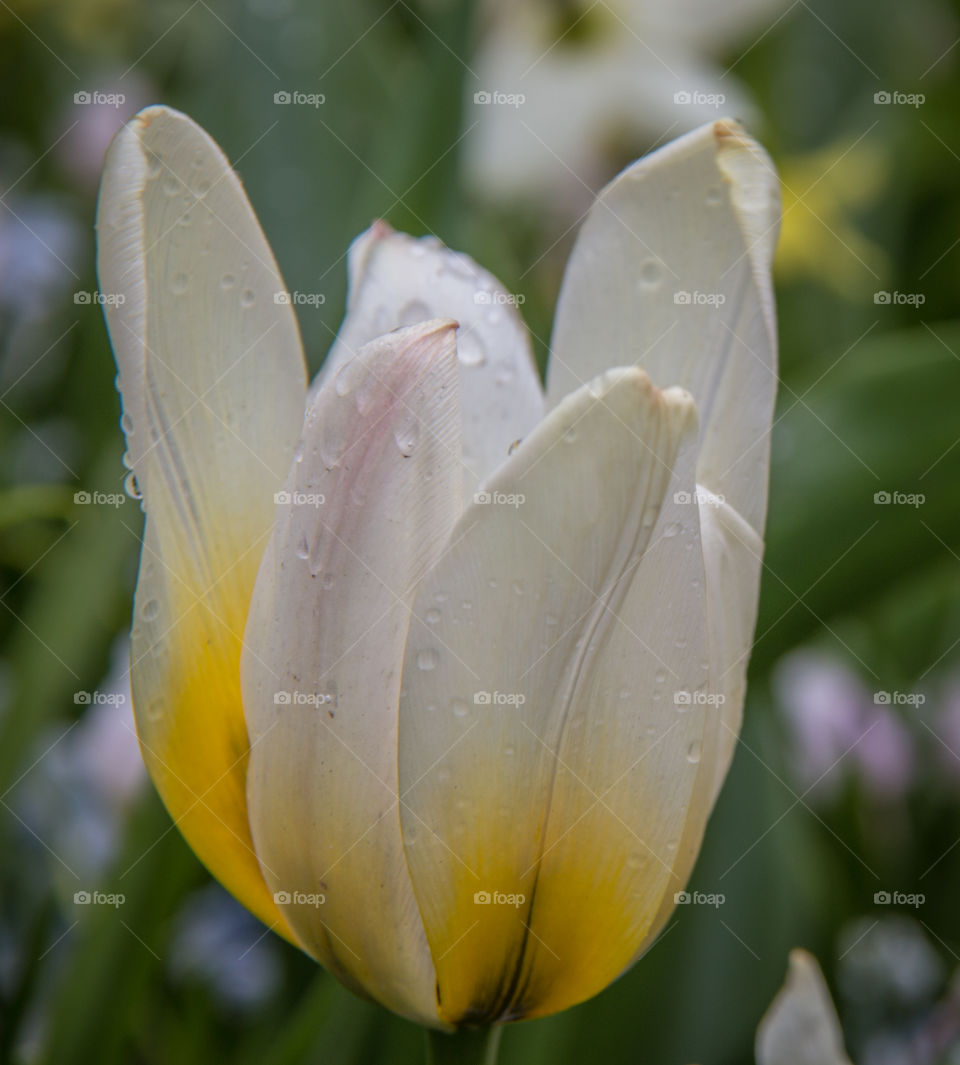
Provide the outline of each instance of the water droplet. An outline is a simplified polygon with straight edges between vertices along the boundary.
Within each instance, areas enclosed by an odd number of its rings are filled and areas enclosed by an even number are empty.
[[[718,206],[722,201],[722,191],[720,187],[716,186],[713,186],[708,189],[705,197],[705,201],[708,206]]]
[[[194,185],[192,190],[195,196],[199,199],[204,198],[210,190],[211,186],[211,182],[206,178],[200,178]]]
[[[642,856],[638,854],[632,854],[627,859],[626,863],[629,868],[635,870],[642,868],[644,864],[644,860]]]
[[[689,763],[694,764],[699,762],[701,755],[701,746],[699,741],[694,741],[688,746],[686,758]]]
[[[183,272],[178,272],[173,277],[171,281],[170,288],[171,293],[176,296],[184,295],[187,291],[189,286],[189,278],[187,274]]]
[[[562,439],[566,443],[571,444],[576,442],[577,438],[577,432],[575,428],[569,428],[564,434]]]
[[[436,608],[431,608],[426,611],[425,617],[426,623],[433,625],[438,623],[441,619],[442,615],[440,610]]]
[[[488,586],[492,589],[496,589],[498,585],[497,579],[491,577],[488,581]]]
[[[631,694],[630,690],[626,689],[622,689],[619,693],[619,699],[624,701],[630,698]]]
[[[472,601],[468,600],[463,600],[461,603],[461,609],[465,611],[471,611],[473,606]]]
[[[436,668],[439,663],[440,657],[438,651],[434,648],[427,648],[420,651],[417,655],[416,661],[419,669],[423,671],[431,671]]]
[[[394,438],[397,446],[402,455],[409,457],[415,449],[419,440],[420,434],[419,422],[412,418],[404,421],[394,432]]]
[[[666,671],[663,669],[658,669],[655,674],[655,682],[659,685],[664,683],[666,678]]]
[[[293,454],[294,461],[297,463],[301,463],[304,455],[304,445],[301,439],[295,446]]]
[[[162,157],[151,151],[147,151],[147,175],[149,179],[156,178],[160,172],[163,164]]]
[[[558,624],[558,619],[555,615],[547,614],[545,618],[545,623],[547,627],[556,627]]]
[[[428,305],[423,301],[414,299],[406,303],[401,309],[399,313],[399,326],[411,326],[428,320],[434,317]]]
[[[321,580],[322,587],[326,590],[330,590],[333,586],[335,582],[335,578],[333,574],[325,573]]]
[[[670,522],[663,529],[663,536],[666,538],[671,538],[675,536],[680,532],[682,528],[680,524],[675,522]]]
[[[504,387],[512,384],[515,379],[515,373],[512,367],[504,366],[497,371],[495,378],[495,382],[497,386]]]
[[[182,187],[181,183],[174,173],[166,172],[162,180],[162,190],[165,195],[172,197],[178,194]]]
[[[670,840],[666,845],[666,849],[671,852],[677,851],[678,846],[678,842],[675,840]]]
[[[483,366],[486,360],[486,354],[484,346],[479,337],[473,331],[461,331],[457,338],[457,350],[459,361],[463,366],[471,368]]]
[[[132,471],[126,477],[124,481],[124,490],[129,497],[135,500],[141,500],[142,496],[136,476]]]
[[[133,419],[128,413],[124,413],[121,418],[121,427],[125,434],[129,435],[133,430]]]
[[[155,620],[159,613],[159,602],[155,599],[150,599],[142,606],[141,615],[144,620],[149,622]]]
[[[309,544],[306,536],[302,536],[298,542],[296,548],[296,556],[302,560],[308,559],[309,555]]]
[[[441,767],[437,773],[437,778],[440,783],[444,784],[449,782],[451,778],[451,773],[449,769],[445,767]]]
[[[505,756],[510,757],[514,756],[515,752],[515,748],[511,745],[504,746],[503,752]]]
[[[230,273],[225,273],[221,278],[220,283],[220,287],[225,291],[232,289],[236,283],[236,278],[234,274]]]
[[[249,308],[254,305],[256,298],[255,294],[252,289],[248,288],[243,290],[240,297],[240,305],[244,308]]]
[[[469,713],[469,708],[466,702],[460,699],[453,699],[451,704],[454,715],[458,717],[464,717]]]
[[[524,595],[524,588],[522,580],[516,580],[512,582],[512,589],[515,595],[520,596]]]
[[[648,259],[641,265],[639,275],[639,281],[641,288],[650,289],[654,289],[660,284],[661,278],[661,269],[660,265],[656,260]]]
[[[441,591],[437,591],[434,595],[434,601],[439,604],[446,602],[449,598],[449,594],[445,592]]]

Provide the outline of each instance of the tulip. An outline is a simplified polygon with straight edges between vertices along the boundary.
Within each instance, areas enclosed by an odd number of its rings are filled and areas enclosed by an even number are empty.
[[[649,948],[687,880],[738,737],[761,567],[777,357],[770,267],[778,220],[777,180],[766,154],[727,119],[694,131],[628,168],[600,194],[577,237],[560,294],[545,390],[541,386],[515,299],[467,257],[377,223],[350,246],[348,313],[318,380],[309,391],[293,304],[239,181],[212,138],[181,113],[155,106],[142,111],[118,133],[106,161],[98,211],[98,264],[105,310],[117,364],[128,456],[147,513],[132,629],[131,678],[138,732],[146,765],[175,823],[209,870],[264,922],[318,960],[347,986],[428,1027],[449,1031],[547,1015],[596,995]]]
[[[844,1048],[842,1028],[817,960],[803,949],[794,949],[790,954],[786,981],[762,1019],[755,1039],[755,1056],[757,1065],[851,1065]]]

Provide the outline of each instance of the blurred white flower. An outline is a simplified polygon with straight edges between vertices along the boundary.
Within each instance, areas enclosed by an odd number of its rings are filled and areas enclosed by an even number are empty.
[[[599,4],[537,0],[523,4],[488,0],[486,30],[477,54],[470,61],[477,80],[470,81],[466,112],[465,175],[484,196],[533,198],[542,203],[545,190],[568,203],[588,202],[594,190],[638,152],[728,112],[755,123],[755,109],[734,75],[720,66],[718,55],[747,50],[787,7],[785,0],[736,0],[722,5],[693,0],[665,4],[650,0],[616,0]]]

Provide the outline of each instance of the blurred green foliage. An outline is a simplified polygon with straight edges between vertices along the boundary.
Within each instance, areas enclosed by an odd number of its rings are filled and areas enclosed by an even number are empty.
[[[76,882],[17,800],[41,755],[84,715],[72,694],[99,685],[130,614],[141,516],[133,504],[93,507],[73,503],[75,490],[120,492],[124,474],[113,364],[98,306],[75,304],[72,293],[94,290],[92,229],[96,187],[53,145],[77,117],[72,94],[93,85],[179,106],[207,127],[237,164],[291,289],[325,292],[324,305],[299,310],[311,370],[317,370],[342,315],[347,243],[376,216],[414,233],[434,232],[523,292],[541,364],[574,217],[468,196],[460,167],[463,102],[474,89],[469,62],[481,25],[470,5],[437,0],[288,0],[281,4],[175,0],[148,6],[117,0],[0,4],[0,205],[0,247],[33,201],[62,214],[77,236],[39,311],[0,297],[0,635],[3,641],[0,702],[0,1060],[65,1065],[228,1061],[253,1065],[420,1062],[423,1036],[412,1026],[353,996],[292,948],[270,942],[280,971],[272,991],[244,1009],[226,1004],[202,980],[175,973],[167,962],[179,915],[209,880],[149,789],[128,814],[101,888],[126,894],[124,910],[73,907]],[[743,741],[707,836],[692,886],[726,895],[723,909],[680,909],[646,959],[597,999],[562,1015],[510,1028],[501,1048],[505,1065],[576,1062],[749,1063],[755,1025],[781,982],[789,948],[802,944],[817,954],[838,994],[854,1056],[871,1053],[852,995],[837,985],[846,928],[859,919],[881,920],[873,895],[884,888],[923,892],[927,903],[911,919],[942,966],[934,987],[899,1016],[904,1031],[922,1028],[943,997],[960,952],[958,758],[936,726],[937,713],[960,694],[960,292],[960,48],[957,4],[801,0],[771,11],[765,30],[724,59],[748,88],[764,119],[758,133],[790,181],[804,159],[831,150],[839,173],[867,147],[875,192],[820,205],[816,216],[802,206],[817,190],[790,188],[789,240],[825,248],[824,270],[784,269],[778,283],[783,378],[775,431],[767,561]],[[882,803],[851,776],[826,802],[814,801],[792,774],[790,738],[772,677],[782,656],[804,644],[830,652],[873,690],[929,691],[925,706],[895,708],[919,754],[919,767],[906,794]],[[323,92],[323,108],[276,108],[276,90]],[[926,95],[921,108],[875,106],[874,92],[894,89]],[[923,507],[875,505],[878,491],[924,493]],[[14,291],[20,260],[0,255],[0,293]],[[874,303],[879,290],[923,294],[923,305]],[[849,246],[856,237],[879,251],[870,267]],[[945,1046],[916,1062],[957,1061]],[[651,147],[630,142],[616,148],[623,158]]]

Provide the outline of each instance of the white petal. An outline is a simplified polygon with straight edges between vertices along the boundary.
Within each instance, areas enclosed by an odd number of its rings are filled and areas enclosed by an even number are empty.
[[[459,324],[457,343],[459,360],[464,487],[464,500],[470,500],[478,484],[504,461],[512,444],[529,433],[543,417],[543,394],[525,326],[517,310],[514,299],[493,276],[478,267],[468,256],[450,250],[433,237],[414,239],[379,222],[352,243],[349,259],[349,295],[347,315],[325,363],[321,380],[325,383],[363,344],[395,328],[439,317],[454,318]]]
[[[722,497],[758,532],[762,531],[766,509],[770,429],[776,385],[776,338],[770,266],[778,226],[779,198],[775,172],[765,152],[733,122],[722,120],[684,136],[628,168],[599,195],[579,235],[564,278],[552,340],[547,393],[549,406],[609,366],[635,364],[646,370],[657,386],[682,385],[694,396],[701,418],[701,450],[697,468],[697,482]]]
[[[119,376],[129,457],[147,510],[145,542],[136,596],[131,671],[137,726],[149,770],[178,827],[211,871],[264,920],[285,927],[265,888],[250,842],[244,787],[247,739],[240,699],[239,670],[240,643],[257,569],[273,518],[273,494],[283,482],[303,416],[306,382],[298,331],[291,307],[273,302],[283,285],[268,245],[236,175],[213,140],[186,116],[160,106],[141,111],[115,137],[106,159],[97,215],[99,281]]]
[[[795,950],[791,952],[787,980],[762,1020],[757,1032],[755,1049],[757,1065],[851,1065],[844,1050],[842,1032],[830,995],[816,960],[805,951]]]
[[[256,584],[243,661],[244,702],[252,743],[248,782],[252,833],[270,890],[289,893],[288,920],[308,950],[349,985],[360,987],[392,1009],[424,1023],[437,1025],[434,972],[404,859],[397,799],[397,710],[402,658],[416,584],[441,553],[460,510],[457,378],[453,321],[434,321],[387,335],[366,346],[315,397],[277,515],[277,523]],[[326,898],[297,904],[295,892]],[[288,703],[276,703],[277,692],[289,692]]]
[[[406,856],[435,962],[441,1011],[450,1022],[479,1022],[549,1013],[591,996],[617,976],[638,949],[671,883],[675,849],[688,816],[705,821],[706,803],[691,809],[700,773],[699,754],[717,726],[716,712],[699,700],[707,679],[706,616],[697,511],[673,501],[676,491],[692,491],[697,422],[690,397],[676,389],[660,394],[640,370],[614,370],[561,404],[487,483],[487,499],[468,508],[455,528],[451,549],[430,572],[418,593],[405,661],[401,698],[399,766]],[[477,891],[525,896],[513,904],[474,902]],[[690,704],[674,702],[674,693],[690,693]]]

